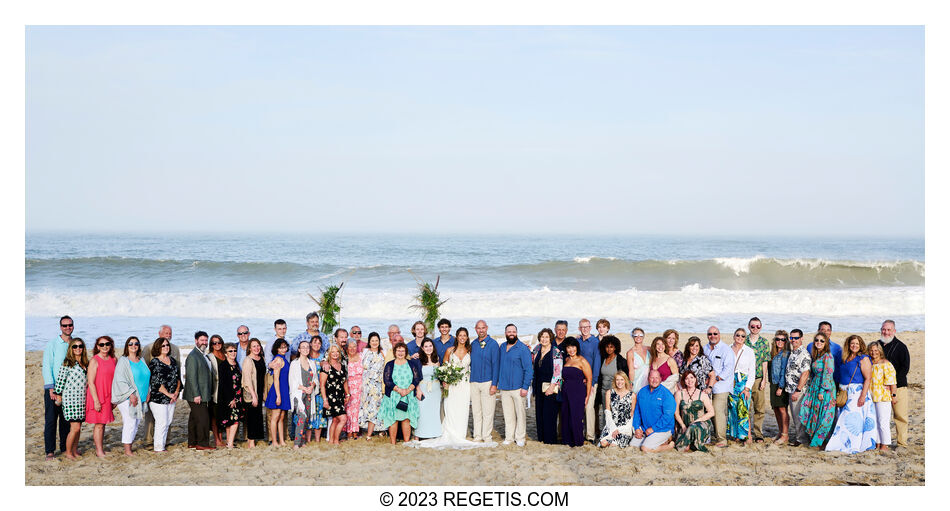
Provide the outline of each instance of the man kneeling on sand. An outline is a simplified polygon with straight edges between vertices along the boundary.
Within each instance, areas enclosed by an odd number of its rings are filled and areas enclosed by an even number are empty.
[[[637,400],[633,416],[634,437],[631,441],[630,446],[640,447],[643,452],[659,452],[673,448],[673,444],[669,442],[672,436],[674,422],[675,402],[673,395],[664,387],[660,385],[662,378],[657,370],[651,370],[648,377],[648,386],[641,389],[637,394]]]

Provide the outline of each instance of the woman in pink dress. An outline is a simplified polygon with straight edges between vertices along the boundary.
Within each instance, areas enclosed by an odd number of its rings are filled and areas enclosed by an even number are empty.
[[[359,424],[359,414],[362,384],[363,367],[361,358],[361,354],[358,349],[358,342],[354,339],[348,339],[347,344],[347,385],[349,392],[349,398],[346,403],[346,422],[344,430],[346,431],[351,439],[358,438],[360,429]]]
[[[114,421],[113,406],[111,396],[112,384],[116,366],[116,359],[114,353],[114,340],[108,336],[102,336],[97,339],[94,350],[95,354],[90,360],[87,373],[86,422],[94,425],[94,440],[97,457],[105,457],[103,442],[105,425]]]

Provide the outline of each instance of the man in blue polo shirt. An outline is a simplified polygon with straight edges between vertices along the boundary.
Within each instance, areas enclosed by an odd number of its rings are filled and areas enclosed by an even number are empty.
[[[487,334],[487,323],[483,320],[479,320],[475,327],[477,338],[471,343],[470,366],[471,374],[470,379],[473,422],[473,437],[476,442],[492,442],[492,430],[499,373],[499,350],[498,343]]]
[[[590,365],[592,373],[592,381],[591,390],[585,406],[585,439],[592,443],[595,441],[595,435],[597,431],[595,408],[595,404],[601,365],[601,360],[599,348],[599,339],[591,334],[591,324],[589,320],[585,318],[579,321],[579,327],[580,335],[577,339],[579,346],[579,353]]]
[[[505,330],[506,343],[499,347],[499,367],[498,388],[500,392],[505,422],[505,439],[502,445],[508,445],[514,441],[519,447],[525,445],[526,429],[525,399],[532,381],[533,369],[530,350],[527,345],[519,341],[516,325],[508,324]]]
[[[674,445],[668,442],[672,435],[674,423],[675,400],[671,392],[661,385],[661,378],[658,370],[651,370],[648,377],[648,386],[643,387],[637,394],[637,399],[632,422],[634,430],[634,437],[631,441],[630,446],[639,447],[645,452],[657,452],[671,449]]]

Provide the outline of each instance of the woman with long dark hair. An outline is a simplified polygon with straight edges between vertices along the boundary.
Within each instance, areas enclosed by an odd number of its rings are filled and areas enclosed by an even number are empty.
[[[85,396],[87,388],[87,369],[89,362],[84,342],[81,338],[73,337],[62,366],[58,373],[54,391],[56,404],[62,406],[64,419],[69,423],[70,427],[67,437],[65,454],[67,458],[74,459],[79,458],[78,447],[81,425],[85,418]]]
[[[96,341],[94,352],[95,354],[90,360],[87,372],[87,381],[88,389],[86,403],[86,416],[85,421],[93,425],[93,436],[97,457],[105,457],[103,446],[104,431],[105,425],[114,421],[113,406],[111,397],[112,391],[112,386],[116,365],[114,342],[110,336],[100,336]]]

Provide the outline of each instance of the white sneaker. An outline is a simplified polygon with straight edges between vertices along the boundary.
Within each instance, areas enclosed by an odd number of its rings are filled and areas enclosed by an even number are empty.
[[[510,440],[506,440],[502,442],[502,445],[508,445],[512,444],[512,441]]]
[[[516,442],[516,444],[518,447],[523,447],[525,446],[525,442],[523,441],[520,441]]]

